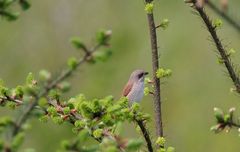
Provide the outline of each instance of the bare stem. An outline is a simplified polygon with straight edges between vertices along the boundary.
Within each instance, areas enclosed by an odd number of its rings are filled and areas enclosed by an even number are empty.
[[[229,55],[228,56],[227,52],[223,46],[221,41],[216,32],[216,27],[213,26],[212,22],[209,18],[205,11],[204,12],[204,8],[202,7],[197,6],[196,1],[194,0],[192,1],[193,5],[193,6],[197,11],[201,17],[205,24],[211,36],[218,51],[222,59],[230,77],[234,84],[238,93],[240,93],[240,82],[239,77],[233,66],[233,64],[230,60]]]
[[[141,130],[145,140],[147,144],[148,150],[149,152],[153,152],[152,142],[150,138],[149,133],[145,126],[143,121],[139,120],[136,120],[137,123]]]
[[[155,112],[156,130],[156,134],[158,137],[162,137],[163,135],[162,119],[161,104],[160,85],[160,79],[156,77],[156,73],[159,67],[159,63],[158,56],[159,58],[158,52],[157,37],[156,32],[156,28],[154,20],[154,16],[153,13],[148,13],[147,16],[149,29],[150,35],[151,44],[152,56],[152,62],[153,76],[154,94],[154,104]],[[145,0],[146,3],[150,3],[153,1],[151,0]]]

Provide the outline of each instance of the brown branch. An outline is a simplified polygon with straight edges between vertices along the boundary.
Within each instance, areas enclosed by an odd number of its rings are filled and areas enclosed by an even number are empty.
[[[228,56],[227,52],[223,46],[216,32],[216,27],[213,26],[212,22],[207,15],[203,7],[200,7],[196,5],[196,1],[194,0],[191,1],[191,2],[193,5],[194,9],[198,12],[205,24],[212,38],[219,53],[222,59],[230,77],[234,84],[238,93],[240,93],[240,82],[239,77],[233,66],[233,64],[230,60],[229,55]]]
[[[148,13],[147,16],[149,29],[150,35],[151,44],[152,54],[152,62],[153,76],[154,94],[154,105],[155,111],[156,129],[156,134],[158,137],[162,137],[163,135],[162,116],[161,107],[161,103],[160,86],[160,79],[156,77],[156,73],[159,67],[159,63],[158,56],[159,58],[158,52],[157,37],[156,32],[156,28],[154,20],[154,16],[153,13]],[[154,0],[145,0],[145,1],[147,4],[152,2]]]
[[[135,120],[140,128],[145,140],[147,144],[148,150],[149,152],[153,152],[152,142],[150,138],[149,132],[148,131],[145,127],[144,122],[141,120]]]
[[[235,21],[232,17],[223,11],[219,9],[216,5],[209,0],[210,1],[206,1],[206,3],[209,7],[211,9],[217,14],[223,18],[234,28],[239,32],[240,32],[240,21],[239,23]]]
[[[18,99],[16,99],[12,97],[6,95],[1,97],[0,98],[0,104],[5,102],[10,101],[16,103],[18,105],[24,104],[22,103],[24,102]]]

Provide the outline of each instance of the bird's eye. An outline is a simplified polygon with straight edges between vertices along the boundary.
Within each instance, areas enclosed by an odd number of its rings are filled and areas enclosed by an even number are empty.
[[[144,73],[140,73],[138,76],[138,78],[139,78],[143,77]]]

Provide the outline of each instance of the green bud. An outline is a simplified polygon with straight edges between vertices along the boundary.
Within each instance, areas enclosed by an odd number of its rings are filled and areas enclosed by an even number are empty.
[[[108,60],[106,59],[110,59],[108,58],[112,55],[112,51],[109,49],[107,49],[103,51],[98,51],[93,54],[93,56],[96,61],[99,61],[104,62]]]
[[[169,20],[168,19],[164,19],[159,26],[163,28],[164,30],[168,28],[167,27],[169,26]]]
[[[67,63],[70,69],[75,70],[77,67],[78,63],[76,58],[74,57],[70,58],[69,57],[68,63]]]
[[[54,123],[59,124],[59,125],[63,123],[64,122],[63,118],[59,117],[61,116],[57,116],[52,118]]]
[[[78,49],[86,49],[86,47],[82,41],[79,37],[73,37],[73,39],[72,37],[70,41],[74,47]]]
[[[166,152],[166,149],[164,148],[160,148],[160,150],[159,148],[157,152]]]
[[[140,110],[140,106],[139,103],[134,102],[132,105],[132,107],[131,107],[134,112],[139,111]]]
[[[26,83],[27,85],[31,85],[35,84],[35,80],[33,75],[34,74],[30,72],[27,77],[26,79]]]
[[[15,12],[6,12],[5,10],[4,14],[5,18],[9,21],[13,21],[17,20],[20,14],[21,13]]]
[[[75,98],[79,101],[77,102],[82,102],[87,100],[84,94],[80,94]]]
[[[80,110],[83,116],[87,118],[92,119],[93,115],[93,112],[89,105],[90,104],[84,103],[82,103],[80,107]]]
[[[29,9],[31,5],[30,4],[27,0],[20,0],[19,2],[22,9],[23,10],[28,10]]]
[[[170,69],[167,69],[159,68],[156,73],[156,75],[158,78],[169,77],[171,76],[172,72]]]
[[[145,87],[144,90],[144,94],[145,96],[149,95],[150,91],[151,90],[147,87]]]
[[[6,8],[10,6],[10,5],[14,3],[14,0],[5,0],[1,1],[1,6],[2,4],[4,8]]]
[[[114,97],[112,96],[108,96],[103,99],[99,100],[99,102],[103,108],[106,107],[107,107],[113,103],[114,99]]]
[[[156,144],[160,146],[164,147],[166,141],[164,137],[158,137],[156,141]]]
[[[215,107],[214,110],[214,114],[216,118],[218,123],[224,123],[224,115],[222,110],[218,108]]]
[[[70,108],[68,107],[64,107],[63,109],[63,113],[66,115],[70,113]]]
[[[119,101],[119,105],[123,107],[128,107],[128,98],[126,97],[121,97]]]
[[[68,150],[71,145],[71,143],[67,140],[63,140],[61,143],[61,147],[66,150]]]
[[[16,96],[17,97],[22,98],[24,93],[23,91],[23,87],[21,86],[17,86],[14,91],[14,93]]]
[[[223,64],[224,62],[224,61],[220,56],[218,59],[218,64]]]
[[[165,72],[166,77],[168,77],[172,75],[172,70],[170,69],[166,69]]]
[[[154,7],[153,3],[147,3],[145,6],[145,10],[147,13],[148,14],[152,14],[153,13],[153,9]]]
[[[12,110],[14,110],[17,106],[17,104],[13,102],[8,102],[7,101],[6,106]]]
[[[98,32],[97,31],[96,38],[96,39],[99,45],[107,45],[109,40],[110,40],[110,38],[112,34],[112,32],[110,30],[106,31],[107,30],[102,30]]]
[[[224,117],[224,121],[225,123],[229,123],[231,120],[231,118],[230,114],[225,114]]]
[[[5,95],[9,95],[10,90],[8,88],[1,86],[0,87],[0,95],[5,96]]]
[[[103,99],[111,102],[113,102],[114,98],[112,95],[108,95],[110,96],[107,96]]]
[[[104,116],[103,114],[102,120],[104,123],[105,124],[108,126],[113,126],[115,122],[115,120],[113,120],[111,115],[109,114],[105,114]]]
[[[76,122],[75,120],[74,126],[78,128],[84,128],[86,124],[85,122],[81,120],[77,120]]]
[[[39,121],[44,123],[48,122],[49,117],[47,116],[49,115],[43,115],[45,116],[41,116],[39,119]]]
[[[232,47],[227,53],[228,56],[232,56],[231,55],[236,53],[236,52]]]
[[[144,82],[144,84],[147,84],[152,81],[149,77],[145,77]]]
[[[40,80],[45,81],[47,81],[51,79],[51,73],[49,71],[45,70],[41,70],[39,73],[39,76]]]
[[[150,120],[151,118],[152,117],[148,114],[143,114],[142,117],[143,120]]]
[[[111,106],[106,110],[110,113],[114,113],[122,109],[122,106],[121,106],[117,104],[112,106]]]
[[[71,87],[70,83],[69,83],[65,81],[61,83],[58,85],[58,88],[63,92],[68,92],[69,91]]]
[[[48,104],[48,102],[46,98],[43,97],[39,99],[38,104],[40,107],[46,107]]]
[[[103,131],[103,129],[97,129],[93,131],[93,135],[95,138],[99,138],[102,137]]]
[[[216,28],[221,28],[223,23],[222,20],[218,19],[215,19],[213,23],[213,26]]]
[[[53,116],[57,115],[57,111],[55,107],[51,106],[47,108],[47,112],[51,115]]]
[[[79,132],[79,128],[74,128],[76,127],[72,128],[72,132],[75,134],[77,134]]]
[[[47,95],[52,99],[54,99],[59,100],[60,96],[60,95],[59,91],[55,90],[50,90],[49,94]]]
[[[1,117],[0,120],[0,126],[6,126],[13,123],[13,122],[11,117],[5,116],[6,117]]]

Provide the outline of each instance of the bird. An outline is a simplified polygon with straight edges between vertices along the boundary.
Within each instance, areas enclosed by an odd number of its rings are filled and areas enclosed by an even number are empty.
[[[131,74],[128,81],[123,90],[122,95],[128,99],[129,103],[129,105],[131,105],[135,102],[140,102],[142,100],[144,93],[144,82],[145,76],[149,73],[144,71],[145,70],[137,69],[139,70],[134,70]]]

